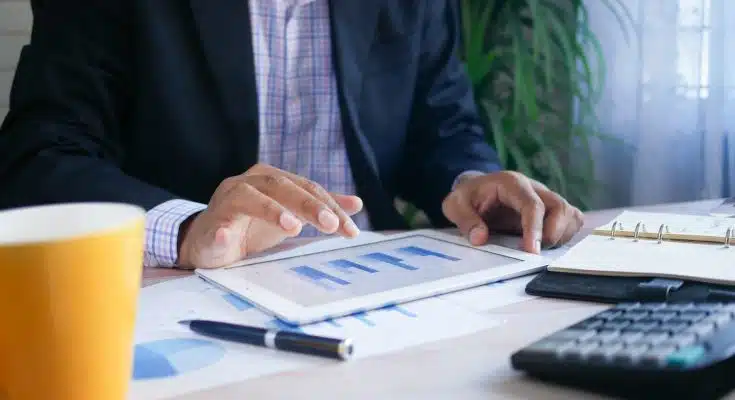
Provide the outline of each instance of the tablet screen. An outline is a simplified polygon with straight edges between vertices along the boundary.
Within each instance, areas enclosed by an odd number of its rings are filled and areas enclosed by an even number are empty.
[[[422,235],[414,235],[347,248],[253,264],[247,266],[232,268],[228,272],[302,306],[316,306],[354,297],[367,295],[412,285],[522,262],[522,260],[476,248]]]

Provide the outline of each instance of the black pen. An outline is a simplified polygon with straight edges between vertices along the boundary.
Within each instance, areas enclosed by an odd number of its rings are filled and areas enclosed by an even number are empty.
[[[338,359],[347,360],[353,355],[353,345],[351,339],[340,339],[310,335],[302,333],[241,325],[223,322],[203,320],[185,320],[178,323],[188,326],[192,330],[200,334],[224,340],[262,346],[275,349]]]

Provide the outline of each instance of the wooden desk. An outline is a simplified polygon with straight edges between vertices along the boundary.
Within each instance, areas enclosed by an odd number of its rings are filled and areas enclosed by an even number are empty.
[[[505,321],[502,325],[471,335],[418,346],[401,351],[352,362],[266,376],[185,396],[179,399],[248,399],[285,398],[290,399],[323,398],[346,399],[557,399],[583,398],[591,399],[604,397],[535,382],[512,370],[509,364],[509,358],[512,352],[544,335],[571,324],[606,307],[598,304],[547,299],[534,299],[490,311],[489,315]],[[718,204],[719,200],[635,208],[639,210],[703,214]],[[615,209],[587,213],[585,227],[575,240],[581,239],[594,227],[609,221],[622,210]],[[189,273],[163,270],[150,270],[145,273],[147,283]]]

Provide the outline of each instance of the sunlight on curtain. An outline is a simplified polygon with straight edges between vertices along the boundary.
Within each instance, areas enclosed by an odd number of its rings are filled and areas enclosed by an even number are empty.
[[[598,207],[637,205],[732,196],[735,185],[735,69],[735,0],[620,0],[632,14],[634,25],[629,27],[628,41],[616,20],[601,0],[587,0],[591,28],[600,40],[605,55],[606,80],[601,101],[597,109],[602,131],[621,139],[625,144],[602,142],[596,148],[598,177],[607,186],[597,202]]]

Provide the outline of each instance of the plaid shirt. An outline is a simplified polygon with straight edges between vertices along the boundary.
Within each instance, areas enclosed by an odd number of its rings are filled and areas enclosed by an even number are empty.
[[[260,138],[259,161],[301,175],[321,184],[329,191],[355,195],[355,187],[352,178],[342,133],[334,72],[332,66],[328,0],[249,0],[259,110]],[[180,224],[194,213],[205,209],[207,205],[176,198],[148,211],[146,223],[146,245],[145,264],[149,266],[173,266],[178,258],[177,239]],[[367,215],[364,210],[353,218],[359,229],[369,229]],[[302,235],[309,236],[319,234],[315,227],[309,225],[304,227]]]
[[[259,161],[298,174],[319,183],[329,191],[354,195],[356,191],[352,177],[343,138],[335,78],[332,63],[329,11],[328,0],[249,0],[259,109],[260,138]],[[193,214],[206,208],[205,204],[178,199],[162,203],[147,213],[145,266],[174,266],[178,257],[177,239],[180,224]],[[370,229],[367,213],[365,209],[352,218],[361,230]],[[301,235],[310,236],[320,234],[313,226],[305,226]],[[468,174],[480,174],[476,171],[467,171],[458,177]]]

